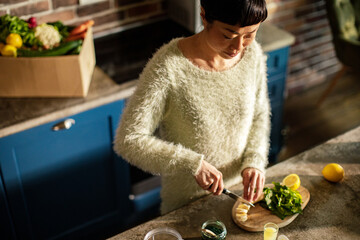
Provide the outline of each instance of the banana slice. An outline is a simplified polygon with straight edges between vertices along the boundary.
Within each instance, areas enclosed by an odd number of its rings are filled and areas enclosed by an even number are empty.
[[[249,205],[245,204],[239,204],[236,209],[236,219],[237,219],[242,222],[244,222],[248,219],[247,212],[249,211],[250,207]]]
[[[236,208],[236,213],[247,213],[248,211],[248,210],[240,208]]]
[[[247,213],[236,213],[236,219],[237,219],[242,222],[245,222],[246,221],[248,217],[247,218]]]
[[[243,209],[247,211],[250,209],[250,205],[245,204],[242,204],[238,205],[237,209]]]

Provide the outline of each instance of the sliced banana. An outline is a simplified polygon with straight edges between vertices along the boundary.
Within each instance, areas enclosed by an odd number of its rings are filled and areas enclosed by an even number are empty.
[[[248,211],[248,210],[240,208],[236,208],[236,213],[245,213],[245,215]]]
[[[246,204],[240,204],[240,206],[239,204],[237,208],[244,209],[248,211],[250,209],[250,205]]]
[[[245,204],[239,204],[236,209],[236,219],[237,219],[242,222],[244,222],[248,219],[247,212],[249,211],[250,207],[249,205]]]
[[[242,222],[245,222],[246,221],[248,217],[247,218],[247,213],[236,213],[236,219],[237,219]]]

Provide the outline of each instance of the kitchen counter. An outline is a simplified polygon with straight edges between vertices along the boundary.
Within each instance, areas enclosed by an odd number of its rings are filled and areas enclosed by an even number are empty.
[[[287,175],[291,173],[296,173],[300,176],[302,185],[308,189],[311,195],[310,200],[302,215],[298,216],[291,224],[279,230],[279,235],[284,234],[290,239],[347,239],[351,240],[360,238],[360,230],[359,226],[360,220],[360,126],[355,129],[328,141],[314,148],[267,169],[266,178],[266,183],[279,182]],[[227,240],[254,239],[262,239],[263,233],[259,232],[252,233],[241,229],[234,223],[231,217],[231,211],[235,200],[223,195],[219,196],[208,195],[188,205],[140,225],[115,236],[111,240],[123,239],[132,240],[142,240],[147,232],[155,228],[164,227],[171,227],[178,231],[184,239],[200,239],[200,231],[202,223],[210,219],[218,219],[226,225],[228,231]],[[323,178],[321,171],[324,166],[332,162],[337,162],[345,168],[345,179],[339,183],[330,183]],[[242,193],[242,185],[240,184],[230,189],[237,193]]]
[[[88,95],[84,98],[0,98],[0,114],[1,118],[0,125],[0,137],[4,137],[30,128],[81,112],[121,99],[129,97],[135,89],[136,81],[131,81],[121,84],[117,84],[104,73],[99,67],[95,67]]]
[[[140,55],[141,49],[135,54],[131,51],[136,47],[130,44],[134,41],[129,41],[133,36],[135,42],[144,39],[141,34],[144,33],[149,37],[153,37],[156,44],[150,42],[146,46],[150,45],[152,52],[163,41],[167,41],[172,37],[187,35],[186,31],[180,28],[172,35],[167,34],[161,38],[159,36],[161,32],[168,32],[163,30],[165,26],[168,29],[175,29],[167,20],[150,26],[144,26],[145,29],[138,30],[134,29],[128,32],[120,33],[123,36],[117,36],[113,35],[108,37],[110,39],[96,39],[95,45],[96,51],[97,63],[100,67],[95,68],[88,95],[84,98],[0,98],[0,137],[4,137],[18,132],[74,114],[121,99],[129,97],[135,88],[136,81],[134,80],[146,63],[146,59],[151,53],[150,48],[145,51],[147,55]],[[262,46],[265,52],[290,45],[296,40],[292,35],[270,24],[263,23],[257,35],[257,40]],[[114,74],[119,69],[124,69],[124,65],[128,66],[132,74],[128,75],[124,71]],[[139,55],[132,63],[130,58],[123,59],[124,55]],[[126,79],[120,78],[125,75],[129,76]],[[137,37],[130,34],[132,31]],[[150,32],[157,33],[151,36]],[[135,69],[130,68],[135,65]],[[120,50],[118,46],[122,46]]]
[[[264,52],[268,52],[288,46],[292,45],[295,41],[295,37],[291,34],[269,23],[265,22],[261,24],[256,36],[256,40],[260,43]]]

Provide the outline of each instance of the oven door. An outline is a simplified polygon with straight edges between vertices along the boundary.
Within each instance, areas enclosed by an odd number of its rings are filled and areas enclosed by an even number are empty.
[[[134,212],[139,213],[146,211],[159,212],[159,208],[161,200],[160,198],[161,182],[161,176],[155,176],[145,172],[134,166],[130,166],[131,194],[130,192],[129,198],[133,204]]]

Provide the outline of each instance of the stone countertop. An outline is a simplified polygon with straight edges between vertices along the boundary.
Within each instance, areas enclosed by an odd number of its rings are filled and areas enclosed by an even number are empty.
[[[264,52],[267,52],[282,48],[288,46],[292,45],[295,41],[295,37],[291,34],[269,23],[265,22],[261,24],[256,36],[256,40],[260,43]]]
[[[359,226],[360,220],[360,126],[351,131],[328,141],[314,148],[267,169],[266,178],[266,183],[279,182],[287,175],[291,173],[297,173],[301,179],[301,184],[309,190],[311,198],[303,213],[296,218],[290,225],[279,229],[279,235],[284,234],[290,239],[347,239],[351,240],[360,238],[360,230]],[[234,223],[231,216],[232,207],[235,202],[227,196],[220,196],[208,195],[188,205],[128,230],[109,239],[114,240],[122,239],[131,240],[142,240],[147,232],[153,229],[161,227],[169,227],[178,231],[184,239],[200,239],[200,231],[202,223],[210,219],[216,219],[221,221],[225,224],[228,231],[227,240],[254,239],[263,239],[263,232],[248,232],[243,230]],[[339,183],[331,183],[324,179],[321,173],[322,168],[327,164],[335,161],[345,168],[345,179]],[[242,183],[230,189],[240,194],[242,190]]]
[[[62,118],[121,99],[129,97],[135,88],[136,81],[132,80],[118,84],[108,77],[109,74],[106,73],[98,67],[96,67],[92,79],[88,95],[84,98],[0,98],[0,137],[4,137],[30,128]],[[292,35],[270,24],[264,23],[261,26],[257,35],[257,40],[262,46],[265,51],[270,51],[293,44],[295,39]],[[111,51],[104,47],[104,45],[100,45],[99,51]],[[112,56],[109,61],[115,61],[116,56]],[[120,75],[125,75],[123,71]],[[116,68],[121,66],[112,66]],[[167,36],[164,39],[171,37]]]
[[[4,137],[8,135],[12,134],[34,127],[78,113],[112,102],[129,97],[135,89],[136,81],[131,81],[121,84],[117,84],[111,79],[99,68],[95,67],[88,94],[85,98],[0,98],[0,137]]]

